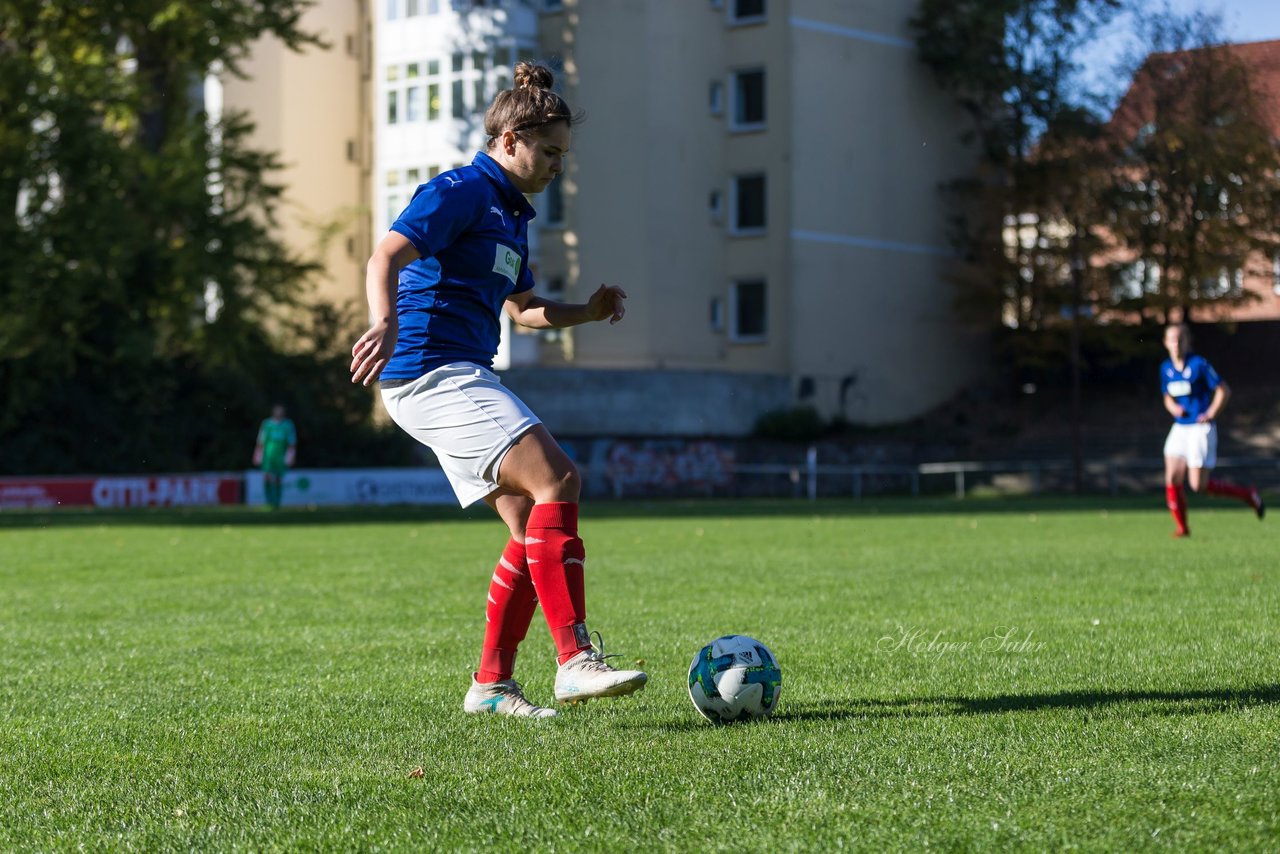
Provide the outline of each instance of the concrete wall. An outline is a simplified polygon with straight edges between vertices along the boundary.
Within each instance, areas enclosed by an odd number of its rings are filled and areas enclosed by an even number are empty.
[[[788,406],[791,399],[790,384],[785,376],[707,371],[652,370],[648,371],[518,368],[502,372],[502,381],[520,396],[556,436],[742,436],[750,433],[760,413]]]

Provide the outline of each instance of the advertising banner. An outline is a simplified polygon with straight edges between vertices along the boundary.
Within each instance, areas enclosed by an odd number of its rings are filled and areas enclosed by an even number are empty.
[[[282,504],[286,506],[432,504],[455,504],[456,498],[442,470],[431,468],[388,468],[384,469],[296,469],[285,474]],[[253,470],[245,473],[245,503],[253,505],[265,503],[262,471]]]
[[[234,504],[241,502],[242,480],[239,474],[202,473],[182,475],[57,477],[41,478],[0,478],[0,509],[22,509],[76,506],[110,508],[135,507],[165,507]]]

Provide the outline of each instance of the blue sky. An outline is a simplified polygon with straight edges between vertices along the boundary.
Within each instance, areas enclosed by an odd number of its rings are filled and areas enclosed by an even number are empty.
[[[1167,0],[1175,13],[1188,14],[1198,9],[1221,13],[1224,33],[1231,42],[1247,42],[1280,39],[1280,0]],[[1117,94],[1125,88],[1126,80],[1120,81],[1117,69],[1133,51],[1132,22],[1126,18],[1117,21],[1111,28],[1111,32],[1091,51],[1084,64],[1093,71],[1086,76],[1096,81],[1097,86],[1105,91]],[[1159,0],[1149,0],[1153,10],[1162,8],[1164,3]]]

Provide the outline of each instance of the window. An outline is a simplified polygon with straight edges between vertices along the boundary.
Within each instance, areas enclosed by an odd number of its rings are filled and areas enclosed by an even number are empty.
[[[766,289],[765,282],[761,280],[738,281],[732,285],[730,310],[731,318],[731,339],[737,342],[748,343],[764,341],[767,333],[766,322]]]
[[[1206,297],[1218,297],[1225,296],[1233,292],[1239,293],[1243,288],[1243,269],[1229,270],[1225,268],[1221,268],[1216,276],[1207,276],[1201,279],[1199,290],[1200,295]]]
[[[348,139],[346,143],[346,155],[348,161],[356,161],[356,146],[354,140]]]
[[[454,118],[464,118],[466,114],[464,98],[464,82],[461,80],[455,80],[452,85],[452,108],[451,113]]]
[[[438,83],[432,83],[427,88],[427,116],[428,120],[437,120],[440,115],[441,98],[440,97],[440,87]]]
[[[1117,294],[1122,299],[1138,299],[1144,294],[1153,294],[1158,293],[1161,279],[1161,271],[1159,263],[1139,259],[1134,262],[1121,268],[1118,275],[1118,287]]]
[[[751,233],[762,232],[766,226],[766,199],[765,176],[761,174],[736,176],[733,183],[733,215],[732,228],[735,233]]]
[[[426,13],[429,15],[438,15],[440,10],[439,0],[427,0],[426,9]]]
[[[474,89],[473,106],[473,112],[482,112],[486,110],[485,81],[483,76],[476,78],[473,82]]]
[[[714,297],[710,299],[709,308],[709,324],[712,331],[721,333],[724,329],[724,316],[722,300],[718,297]]]
[[[731,0],[729,9],[731,21],[735,23],[754,23],[764,21],[766,16],[766,0]]]
[[[451,66],[453,72],[458,73],[463,72],[464,59],[464,55],[460,53],[456,53],[452,55]]]
[[[387,0],[386,7],[386,17],[388,21],[396,20],[399,16],[399,0]]]
[[[762,68],[745,71],[737,72],[733,75],[733,102],[732,127],[739,130],[758,129],[765,126],[765,72]]]
[[[563,185],[563,175],[552,180],[543,194],[543,204],[546,226],[558,226],[564,224],[565,215]]]
[[[1273,293],[1278,296],[1280,296],[1280,253],[1278,253],[1273,259]]]
[[[440,74],[440,63],[437,59],[424,63],[419,62],[386,66],[385,74],[387,85],[387,123],[392,124],[439,120],[442,108]],[[425,69],[426,85],[422,84]]]
[[[720,116],[723,112],[723,84],[719,81],[712,81],[709,86],[709,93],[708,97],[709,111],[712,116]]]
[[[405,17],[413,17],[419,15],[419,0],[404,0],[405,6]]]
[[[710,191],[708,198],[708,207],[713,222],[720,223],[722,218],[723,211],[722,197],[720,191]]]
[[[410,122],[415,122],[420,121],[424,118],[423,87],[419,86],[415,86],[407,89],[405,109],[405,121]]]

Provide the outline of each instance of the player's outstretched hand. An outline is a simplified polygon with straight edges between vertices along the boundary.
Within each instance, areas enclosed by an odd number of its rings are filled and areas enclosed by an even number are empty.
[[[365,386],[369,386],[376,380],[394,352],[396,337],[395,331],[389,325],[380,323],[370,328],[355,344],[352,349],[353,359],[350,368],[353,383],[360,383]]]
[[[601,284],[598,290],[591,296],[587,305],[587,311],[589,318],[593,321],[599,321],[608,318],[611,325],[621,321],[625,313],[624,301],[627,297],[625,291],[617,286]]]

